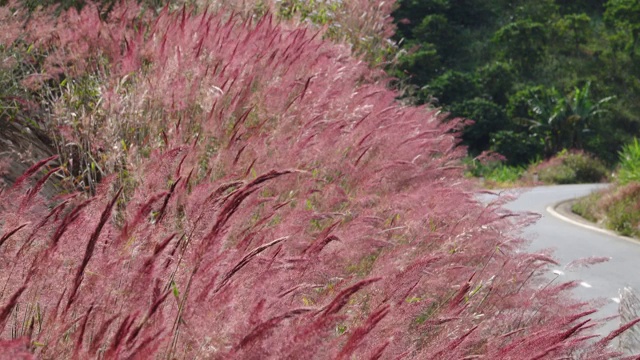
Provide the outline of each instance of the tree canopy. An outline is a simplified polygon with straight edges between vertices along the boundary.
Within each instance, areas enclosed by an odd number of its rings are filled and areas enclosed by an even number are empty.
[[[519,142],[529,152],[528,156],[514,152],[506,154],[511,164],[522,164],[537,158],[548,157],[565,148],[584,149],[611,163],[616,161],[616,155],[622,145],[640,134],[640,67],[635,66],[640,39],[640,0],[578,1],[547,0],[543,1],[400,0],[394,15],[398,28],[396,38],[404,49],[394,73],[404,85],[421,90],[410,92],[418,103],[432,103],[451,113],[451,117],[471,118],[475,122],[463,135],[472,156],[487,150],[502,151],[509,141]]]

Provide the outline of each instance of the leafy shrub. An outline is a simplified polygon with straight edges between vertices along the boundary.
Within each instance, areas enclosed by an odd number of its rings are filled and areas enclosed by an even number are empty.
[[[615,184],[611,187],[604,190],[595,192],[586,197],[582,198],[575,202],[572,207],[572,211],[588,220],[602,224],[608,228],[617,232],[622,235],[636,237],[640,235],[640,183],[632,182],[626,185]]]
[[[504,107],[509,103],[509,96],[512,92],[513,86],[516,80],[516,76],[513,65],[500,61],[490,63],[476,70],[477,77],[484,97],[486,97],[495,103]]]
[[[402,54],[397,61],[395,75],[400,78],[409,74],[414,82],[422,84],[427,83],[435,77],[439,75],[439,70],[441,67],[441,58],[432,44],[425,45]],[[424,102],[439,102],[440,99],[433,96],[433,91],[428,89],[421,89],[417,95],[421,97]],[[430,64],[430,66],[423,66],[420,64]]]
[[[625,236],[636,236],[640,233],[638,227],[638,220],[640,220],[640,214],[638,214],[637,203],[640,199],[637,197],[633,199],[627,199],[616,202],[607,209],[607,219],[606,223],[609,228]],[[631,202],[635,200],[635,203]]]
[[[480,98],[475,98],[470,100],[466,100],[460,103],[456,103],[450,106],[453,115],[469,119],[474,122],[465,128],[463,136],[465,143],[469,144],[469,153],[476,155],[489,148],[491,140],[492,134],[501,130],[504,130],[508,123],[505,113],[498,105],[488,100]]]
[[[564,164],[575,171],[576,181],[577,183],[600,182],[604,180],[608,177],[608,170],[604,164],[598,159],[584,153],[569,153],[563,161]]]
[[[637,138],[630,143],[625,145],[619,155],[619,169],[617,175],[617,179],[620,184],[624,185],[630,182],[640,182],[640,145]]]
[[[429,87],[423,90],[429,94],[436,97],[440,104],[447,105],[472,99],[480,95],[480,90],[478,86],[477,81],[473,76],[465,73],[454,71],[448,71],[430,82]]]
[[[547,33],[543,24],[530,19],[523,19],[507,24],[494,33],[492,40],[501,50],[501,57],[510,60],[517,65],[517,67],[522,72],[526,71],[531,72],[537,63],[544,57],[545,49],[544,45],[547,40]]]
[[[585,197],[579,199],[573,203],[572,208],[572,212],[579,215],[584,218],[592,222],[599,222],[602,218],[602,213],[599,207],[599,201],[605,192],[603,191],[597,191],[592,193]]]
[[[607,178],[608,172],[606,166],[599,160],[583,152],[571,152],[563,151],[556,156],[534,167],[529,171],[537,172],[540,180],[546,183],[553,184],[590,183],[600,182]]]
[[[517,181],[521,177],[525,170],[523,167],[514,166],[510,166],[501,164],[485,174],[485,178],[499,183],[512,183]]]
[[[222,12],[163,11],[158,15],[140,14],[132,4],[121,4],[104,23],[89,6],[79,14],[70,10],[64,23],[36,14],[21,37],[43,56],[42,67],[72,79],[97,77],[98,100],[95,105],[82,104],[79,112],[65,112],[74,96],[57,97],[53,114],[67,142],[82,134],[86,151],[98,159],[113,148],[117,159],[91,194],[69,194],[49,202],[37,196],[40,187],[61,168],[45,169],[50,157],[37,164],[0,195],[0,281],[4,289],[0,295],[0,353],[39,358],[381,358],[556,358],[573,356],[610,358],[616,354],[606,346],[623,328],[600,341],[588,344],[589,307],[566,296],[575,283],[555,284],[544,276],[547,265],[556,262],[545,253],[529,254],[521,251],[522,240],[514,236],[509,214],[499,211],[500,200],[485,206],[477,203],[460,177],[458,140],[451,134],[455,123],[443,124],[435,110],[400,106],[384,81],[343,46],[325,42],[306,29],[275,23],[269,15],[256,20]],[[529,223],[533,218],[521,216],[519,224]]]
[[[494,155],[483,156],[472,159],[467,158],[465,161],[467,168],[467,175],[483,178],[485,187],[493,188],[494,187],[508,187],[513,185],[519,181],[521,177],[525,172],[526,168],[517,166],[510,166],[504,163],[503,158],[496,153],[491,153]]]
[[[506,155],[508,165],[526,164],[530,163],[543,156],[544,145],[538,137],[529,135],[523,132],[518,132],[510,130],[503,130],[491,135],[491,150]]]
[[[617,187],[600,200],[599,207],[605,212],[604,222],[607,227],[625,236],[636,236],[640,235],[640,183],[633,182],[626,185]]]
[[[576,183],[576,174],[574,170],[563,164],[562,165],[551,167],[544,170],[539,173],[539,179],[545,183],[550,184],[571,184]]]

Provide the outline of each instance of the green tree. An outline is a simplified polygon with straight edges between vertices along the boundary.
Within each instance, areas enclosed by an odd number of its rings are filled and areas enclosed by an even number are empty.
[[[475,73],[483,96],[488,98],[500,106],[506,106],[509,95],[512,91],[517,79],[513,66],[504,62],[497,61],[488,64],[476,69]]]
[[[492,40],[499,46],[501,50],[500,54],[503,59],[514,62],[518,70],[523,74],[531,73],[535,66],[541,61],[545,54],[548,37],[547,29],[545,25],[528,19],[510,23],[499,29],[495,34]]]
[[[446,16],[439,14],[432,14],[424,17],[419,25],[414,28],[413,33],[415,40],[420,42],[433,44],[439,55],[445,59],[451,57],[452,51],[458,47],[455,46],[456,38],[456,31],[449,22]]]
[[[609,0],[605,5],[604,19],[607,24],[615,28],[620,32],[628,34],[630,37],[627,47],[627,51],[632,58],[634,57],[640,36],[640,0]]]
[[[556,4],[556,0],[538,0],[534,1],[528,0],[503,0],[502,8],[508,8],[507,18],[514,20],[524,20],[528,19],[534,22],[545,23],[554,17],[558,12],[559,7]]]
[[[572,146],[582,150],[583,144],[582,134],[589,131],[591,120],[607,110],[605,105],[615,98],[614,96],[606,97],[596,101],[592,101],[590,91],[591,83],[587,82],[582,88],[576,87],[566,103],[566,121],[570,123],[570,127],[573,133],[573,137],[571,140]]]
[[[491,150],[501,154],[507,158],[507,165],[521,165],[530,163],[538,158],[541,158],[544,154],[544,145],[540,138],[527,132],[517,129],[515,130],[501,130],[491,135]]]
[[[457,117],[462,117],[470,119],[475,122],[466,128],[463,133],[463,139],[469,150],[470,154],[474,155],[478,155],[483,151],[489,149],[491,144],[492,135],[502,130],[506,130],[510,127],[510,123],[502,107],[488,100],[480,98],[476,98],[453,104],[451,108],[452,113]]]
[[[573,0],[555,0],[561,14],[565,14],[586,13],[591,15],[595,15],[600,14],[604,11],[603,4],[605,3],[601,0],[583,0],[579,1]]]
[[[472,99],[480,95],[480,90],[477,79],[471,74],[463,72],[449,70],[429,83],[429,84],[423,91],[424,95],[428,96],[432,96],[438,99],[438,103],[442,105],[451,105],[462,102],[466,100]]]
[[[395,75],[399,78],[404,79],[408,78],[411,83],[424,85],[434,78],[442,68],[441,59],[433,44],[425,43],[415,49],[409,51],[403,50],[403,55],[398,57],[397,69]]]
[[[475,131],[486,134],[476,137],[468,134],[465,140],[471,149],[486,149],[487,133],[492,147],[507,148],[510,141],[530,141],[532,152],[540,144],[546,144],[544,155],[548,156],[565,147],[580,147],[612,162],[617,161],[616,150],[631,136],[640,136],[640,67],[635,65],[640,45],[640,0],[399,0],[399,6],[393,16],[398,22],[397,40],[404,39],[401,46],[406,55],[398,56],[401,71],[393,72],[401,84],[409,84],[412,91],[404,92],[423,102],[438,98],[438,104],[455,116],[472,118],[477,114],[485,121],[487,112],[476,109],[469,102],[475,99],[485,100],[499,107],[507,115],[507,127],[487,132],[476,126]],[[591,107],[598,108],[598,99],[614,94],[619,99],[609,107],[606,116],[587,116]],[[583,91],[586,80],[592,81],[596,92]]]
[[[491,9],[492,6],[491,1],[481,0],[449,0],[449,6],[446,11],[446,15],[448,19],[463,28],[470,29],[476,29],[485,27],[495,19],[495,11]]]
[[[447,18],[441,14],[431,14],[424,17],[418,26],[413,29],[413,33],[415,40],[424,41],[432,43],[449,40],[452,38],[452,30]]]
[[[549,157],[556,153],[563,145],[558,145],[564,133],[562,121],[557,119],[562,117],[564,109],[564,98],[556,88],[546,88],[543,86],[532,86],[519,91],[510,98],[510,102],[507,108],[507,115],[517,124],[528,127],[529,133],[534,137],[539,139],[544,145],[544,156]]]
[[[554,23],[554,28],[560,37],[570,44],[576,54],[578,54],[581,45],[586,44],[591,34],[591,19],[585,12],[580,14],[569,14],[564,16]]]
[[[590,82],[587,82],[582,88],[576,87],[570,95],[566,96],[553,87],[541,92],[539,88],[530,92],[529,109],[531,128],[544,138],[546,146],[546,156],[551,156],[563,149],[583,149],[583,134],[588,131],[591,120],[604,111],[604,106],[614,97],[606,97],[596,101],[592,100],[590,94]]]
[[[438,14],[442,14],[448,9],[450,5],[448,0],[399,0],[397,10],[393,13],[393,17],[398,20],[398,32],[397,37],[409,40],[413,40],[415,35],[413,29],[417,26],[422,23],[422,19],[430,15]]]

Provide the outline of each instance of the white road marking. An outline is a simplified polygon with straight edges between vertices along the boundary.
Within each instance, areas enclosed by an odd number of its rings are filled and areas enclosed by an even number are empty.
[[[553,273],[557,275],[562,275],[566,274],[562,271],[555,269],[557,270],[553,270]]]
[[[591,285],[586,282],[581,282],[580,285],[586,288],[590,288],[593,286]]]
[[[598,232],[634,243],[637,244],[636,245],[640,243],[636,239],[625,236],[622,236],[612,231],[597,227],[593,225],[586,224],[569,218],[561,214],[554,209],[562,203],[572,200],[571,199],[562,201],[546,208],[546,211],[555,217],[559,219],[572,224],[578,226],[592,230]]]

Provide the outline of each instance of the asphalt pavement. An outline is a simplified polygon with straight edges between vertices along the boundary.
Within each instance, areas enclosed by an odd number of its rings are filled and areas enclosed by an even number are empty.
[[[519,197],[504,207],[513,211],[531,211],[541,214],[541,219],[524,230],[523,236],[531,241],[529,251],[533,252],[545,249],[554,249],[553,255],[561,265],[551,267],[549,277],[557,277],[556,282],[576,280],[581,284],[573,291],[580,300],[599,300],[599,310],[595,315],[596,319],[617,315],[621,296],[621,290],[628,286],[636,291],[640,291],[640,242],[599,229],[581,218],[571,214],[565,201],[584,196],[597,189],[608,185],[602,184],[589,184],[587,185],[569,185],[534,187],[536,188],[504,191],[519,193]],[[567,266],[573,261],[591,257],[609,257],[609,261],[589,266]],[[606,334],[620,326],[620,319],[607,322],[597,333]]]

